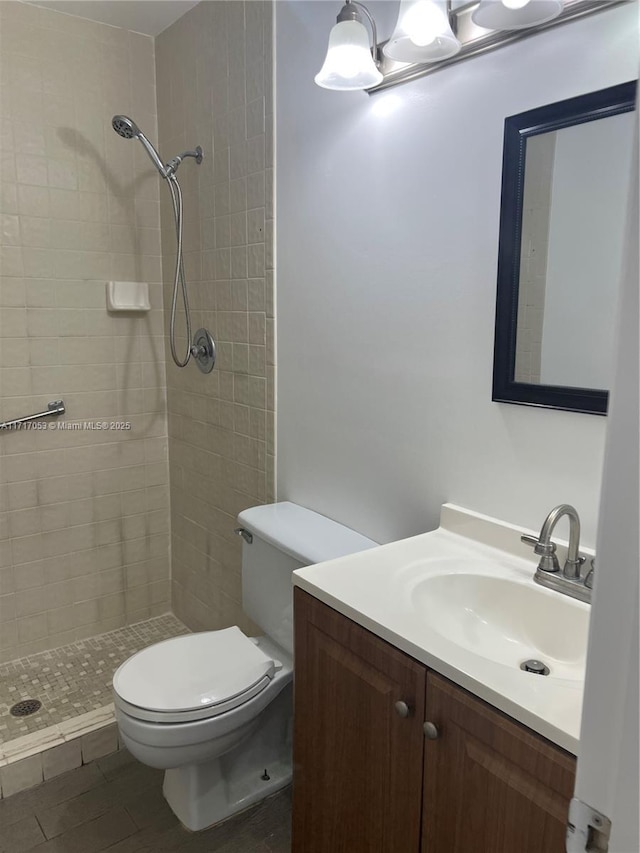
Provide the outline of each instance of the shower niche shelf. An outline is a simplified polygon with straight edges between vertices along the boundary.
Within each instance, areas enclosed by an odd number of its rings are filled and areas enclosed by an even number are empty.
[[[149,311],[151,307],[149,299],[149,287],[147,282],[115,281],[108,281],[106,285],[106,299],[108,312],[112,313],[127,312],[144,313]]]

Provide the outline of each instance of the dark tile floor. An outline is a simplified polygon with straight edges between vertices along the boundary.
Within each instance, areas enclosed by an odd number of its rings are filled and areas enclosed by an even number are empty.
[[[183,853],[290,853],[290,793],[289,789],[212,829],[192,834],[180,825],[161,794],[163,772],[143,766],[122,751],[49,781],[38,787],[0,801],[0,853],[118,853],[163,853],[168,850]]]

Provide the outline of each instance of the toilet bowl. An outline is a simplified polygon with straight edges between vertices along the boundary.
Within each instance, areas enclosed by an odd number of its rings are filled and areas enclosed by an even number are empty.
[[[259,801],[288,784],[291,779],[293,624],[291,572],[302,566],[376,546],[374,542],[322,516],[288,502],[253,508],[240,514],[243,538],[243,606],[248,615],[266,632],[266,636],[248,637],[237,627],[176,637],[143,649],[123,663],[114,673],[113,690],[116,719],[123,743],[135,758],[148,765],[165,770],[163,794],[177,817],[191,831],[204,829]]]
[[[191,830],[201,830],[247,807],[285,786],[291,780],[291,687],[293,667],[291,657],[266,637],[248,638],[236,627],[219,631],[182,636],[158,643],[134,655],[115,672],[113,689],[116,718],[123,744],[140,762],[166,771],[163,789],[166,800],[182,823]]]

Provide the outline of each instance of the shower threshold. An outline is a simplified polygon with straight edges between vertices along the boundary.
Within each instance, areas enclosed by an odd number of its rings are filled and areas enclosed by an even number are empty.
[[[0,797],[6,797],[117,750],[119,746],[111,689],[112,676],[116,668],[134,653],[156,642],[187,633],[188,629],[171,613],[57,648],[0,664]],[[12,716],[11,709],[18,705],[19,716]],[[39,702],[41,706],[31,713],[27,712]]]

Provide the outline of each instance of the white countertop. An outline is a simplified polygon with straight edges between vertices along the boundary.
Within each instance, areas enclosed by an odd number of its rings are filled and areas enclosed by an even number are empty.
[[[485,657],[451,640],[433,628],[413,604],[413,594],[418,584],[429,574],[430,566],[448,564],[455,574],[457,562],[465,571],[477,564],[484,573],[489,566],[497,578],[507,571],[518,583],[534,585],[533,576],[537,561],[530,548],[519,542],[520,533],[531,532],[446,503],[442,512],[441,527],[435,531],[297,570],[293,574],[293,583],[376,635],[573,754],[578,753],[583,689],[583,680],[534,675]],[[549,590],[541,591],[550,597],[550,620],[556,616],[554,602],[560,594]],[[547,630],[561,632],[567,628],[562,624],[549,624]],[[588,610],[590,606],[570,600],[572,606]]]

